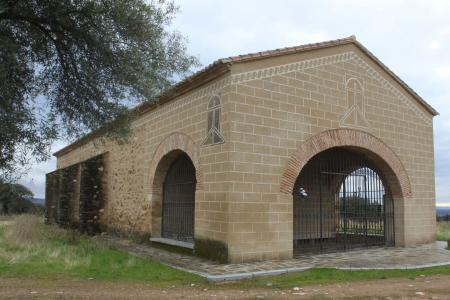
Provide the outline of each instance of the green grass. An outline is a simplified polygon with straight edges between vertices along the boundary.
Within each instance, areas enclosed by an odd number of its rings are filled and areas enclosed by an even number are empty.
[[[443,241],[447,241],[450,240],[450,222],[438,222],[437,225],[437,240]]]
[[[0,225],[0,276],[7,277],[64,278],[72,278],[106,280],[137,281],[151,282],[153,284],[178,284],[199,283],[205,281],[198,276],[168,267],[153,260],[132,256],[125,252],[109,248],[97,241],[93,240],[74,231],[63,230],[53,226],[43,224],[40,218],[33,216],[22,216],[14,218],[8,225]]]
[[[193,283],[210,288],[237,288],[241,289],[250,288],[289,288],[297,286],[391,278],[409,278],[413,279],[421,275],[450,275],[450,266],[411,270],[359,270],[355,271],[320,268],[297,273],[276,276],[264,277],[234,283],[218,284],[210,284],[198,276],[168,267],[151,259],[139,258],[122,251],[112,249],[98,241],[70,230],[64,230],[52,225],[44,225],[40,217],[26,215],[2,220],[0,224],[0,277],[9,277],[22,278],[26,277],[55,279],[60,278],[73,278],[115,281],[146,282],[155,286],[184,285]],[[444,232],[448,232],[448,227],[444,227]]]
[[[429,276],[432,275],[450,275],[450,266],[445,266],[441,267],[436,267],[411,270],[341,270],[329,268],[318,268],[309,270],[302,272],[276,276],[265,277],[261,277],[246,281],[243,281],[237,284],[240,288],[263,287],[269,286],[273,288],[291,288],[297,286],[301,286],[323,284],[342,282],[360,281],[393,278],[408,278],[413,279],[421,275]]]

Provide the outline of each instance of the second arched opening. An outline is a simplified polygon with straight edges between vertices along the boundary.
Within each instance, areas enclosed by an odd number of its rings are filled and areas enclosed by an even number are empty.
[[[380,166],[360,149],[348,147],[334,147],[317,154],[304,166],[296,180],[293,192],[294,206],[293,232],[294,236],[294,254],[301,254],[320,251],[324,252],[378,246],[394,245],[395,241],[394,218],[394,204],[391,190]]]

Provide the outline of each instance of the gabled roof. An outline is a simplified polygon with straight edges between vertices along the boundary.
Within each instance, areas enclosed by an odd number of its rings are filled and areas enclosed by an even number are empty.
[[[353,44],[376,63],[380,67],[386,72],[428,111],[431,115],[435,116],[440,114],[393,72],[386,66],[373,54],[369,50],[356,40],[355,36],[351,36],[345,38],[332,40],[318,43],[307,44],[299,46],[289,47],[266,51],[246,54],[219,59],[192,75],[183,80],[154,100],[140,104],[133,109],[138,115],[143,114],[158,107],[158,106],[209,82],[230,71],[232,64],[250,62],[274,57],[334,47],[342,45]],[[88,134],[69,145],[52,154],[58,156],[62,155],[83,144],[94,138],[102,135],[107,130],[103,127]]]
[[[229,64],[247,62],[273,57],[321,49],[342,45],[353,44],[369,57],[385,71],[406,90],[422,105],[434,116],[440,114],[393,72],[385,65],[372,53],[365,47],[361,43],[357,41],[355,36],[350,36],[350,37],[317,43],[309,44],[266,51],[241,55],[220,59],[209,66],[213,66],[219,64]]]

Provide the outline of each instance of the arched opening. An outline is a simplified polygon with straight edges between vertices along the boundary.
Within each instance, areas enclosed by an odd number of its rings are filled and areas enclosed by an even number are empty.
[[[163,196],[161,214],[161,236],[165,238],[192,243],[194,240],[194,217],[195,205],[196,175],[195,168],[189,156],[185,153],[181,153],[173,160],[168,169],[163,184]]]
[[[394,220],[394,203],[390,186],[383,171],[384,167],[365,150],[354,147],[333,147],[315,155],[305,164],[297,178],[293,189],[294,209],[293,217],[294,254],[300,254],[319,251],[324,252],[376,246],[394,245],[395,241]]]
[[[181,133],[173,133],[165,138],[155,150],[149,169],[149,199],[151,207],[151,231],[152,239],[160,239],[162,236],[162,210],[164,194],[164,185],[169,170],[176,160],[182,156],[187,156],[193,166],[190,171],[195,177],[195,192],[203,189],[203,179],[201,167],[199,160],[199,148],[189,136]]]

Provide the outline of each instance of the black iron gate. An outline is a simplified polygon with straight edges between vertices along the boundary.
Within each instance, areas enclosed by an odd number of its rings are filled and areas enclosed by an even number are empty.
[[[393,245],[395,240],[394,221],[394,210],[393,201],[388,187],[381,173],[366,157],[353,150],[342,148],[333,148],[319,154],[310,160],[305,166],[297,179],[294,190],[294,250],[296,254],[315,252],[336,251],[362,247]]]
[[[193,242],[194,232],[195,189],[196,185],[195,168],[190,159],[187,155],[181,154],[172,164],[168,171],[164,182],[163,191],[162,216],[162,237],[172,239],[189,242]]]

